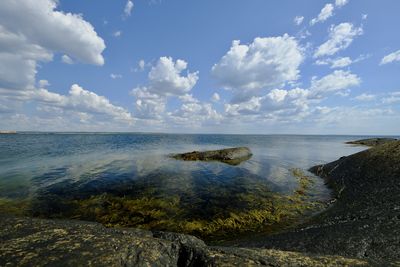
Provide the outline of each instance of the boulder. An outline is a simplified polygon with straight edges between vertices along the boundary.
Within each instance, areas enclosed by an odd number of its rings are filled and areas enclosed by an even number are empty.
[[[171,157],[178,160],[191,161],[218,161],[226,163],[232,165],[237,165],[246,160],[250,159],[252,155],[251,150],[246,147],[238,147],[232,148],[217,150],[203,151],[195,151],[186,153],[178,154],[172,154]]]

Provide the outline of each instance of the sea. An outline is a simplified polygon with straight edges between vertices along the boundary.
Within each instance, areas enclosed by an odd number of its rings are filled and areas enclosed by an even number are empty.
[[[242,213],[246,211],[246,200],[252,201],[251,208],[263,209],[256,205],[258,196],[265,199],[264,191],[283,196],[290,196],[299,186],[299,179],[294,175],[293,170],[300,170],[312,180],[312,186],[307,194],[312,201],[323,201],[330,198],[330,190],[325,186],[324,181],[308,172],[309,168],[315,165],[323,164],[366,149],[366,147],[344,144],[348,141],[366,138],[366,136],[281,135],[246,135],[190,134],[125,133],[39,133],[24,132],[15,134],[0,134],[0,212],[27,216],[55,218],[69,218],[99,221],[110,225],[137,226],[150,229],[170,230],[167,223],[158,223],[166,218],[178,218],[173,222],[186,220],[192,223],[220,216],[226,217],[225,211],[229,211],[230,217],[236,208],[240,208]],[[249,147],[252,152],[252,157],[236,166],[214,161],[181,161],[171,158],[170,154],[219,149],[241,146]],[[103,209],[112,207],[119,216],[107,217]],[[124,204],[124,200],[131,201],[129,207]],[[78,212],[83,206],[86,211]]]

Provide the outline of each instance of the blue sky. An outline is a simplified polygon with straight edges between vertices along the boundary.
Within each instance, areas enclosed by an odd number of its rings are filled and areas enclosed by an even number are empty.
[[[127,0],[107,1],[4,0],[0,4],[0,98],[0,129],[61,131],[193,132],[197,133],[314,134],[379,134],[398,135],[400,128],[400,37],[398,33],[400,2],[394,0],[378,1],[344,0],[318,1],[229,1]]]

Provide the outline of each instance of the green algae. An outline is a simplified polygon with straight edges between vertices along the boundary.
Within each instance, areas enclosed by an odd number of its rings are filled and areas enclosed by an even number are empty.
[[[30,205],[31,201],[28,199],[16,199],[4,198],[0,198],[0,214],[12,214],[22,216],[29,215],[28,210],[30,209]]]
[[[289,196],[269,191],[265,184],[257,183],[252,185],[252,190],[233,194],[230,190],[223,190],[219,187],[210,187],[208,192],[212,197],[205,202],[203,198],[191,199],[190,203],[178,195],[161,197],[141,196],[136,197],[128,196],[115,196],[111,194],[104,194],[82,199],[77,199],[70,201],[69,205],[73,206],[70,213],[65,215],[70,218],[97,221],[108,227],[133,227],[151,230],[159,230],[179,232],[194,235],[206,239],[218,239],[237,234],[278,229],[297,219],[322,207],[320,203],[310,200],[306,194],[313,184],[312,179],[299,169],[292,169],[292,174],[298,181],[298,186]]]
[[[108,227],[131,227],[152,230],[170,231],[191,234],[209,241],[226,239],[233,236],[256,232],[275,232],[285,229],[306,216],[324,208],[320,203],[311,199],[308,194],[314,183],[311,177],[306,174],[300,169],[292,169],[290,172],[299,185],[289,195],[271,191],[265,180],[244,175],[223,181],[208,179],[190,179],[184,176],[155,176],[153,181],[138,181],[128,186],[117,185],[114,193],[110,192],[94,195],[60,195],[58,191],[44,193],[32,201],[16,202],[0,199],[0,212],[11,213],[46,218],[64,218],[94,221],[98,222]],[[181,185],[173,188],[166,188],[172,184]]]

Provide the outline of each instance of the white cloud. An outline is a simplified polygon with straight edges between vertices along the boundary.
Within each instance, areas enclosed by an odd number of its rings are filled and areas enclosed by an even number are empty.
[[[316,58],[324,56],[331,56],[339,51],[347,48],[352,42],[355,37],[363,34],[363,31],[361,27],[355,27],[350,23],[342,23],[336,26],[331,26],[329,33],[329,40],[324,43],[315,51],[314,56]]]
[[[50,86],[50,84],[48,80],[39,80],[38,85],[40,88],[45,88],[49,86]]]
[[[105,47],[104,42],[96,33],[92,25],[84,20],[81,15],[66,13],[55,10],[57,6],[57,1],[51,0],[3,0],[0,6],[0,24],[8,31],[23,37],[27,43],[33,43],[47,50],[63,52],[85,62],[98,65],[104,64],[104,60],[101,54]]]
[[[64,55],[61,57],[61,61],[66,64],[74,64],[74,62],[68,55]]]
[[[142,58],[140,61],[139,59],[138,65],[140,70],[143,71],[145,67],[145,62]]]
[[[53,53],[60,52],[72,57],[80,61],[92,64],[101,65],[105,62],[101,53],[105,48],[104,42],[97,34],[92,25],[84,20],[81,15],[66,13],[55,10],[57,6],[57,2],[53,0],[2,0],[0,6],[0,60],[2,63],[0,67],[0,87],[12,89],[24,89],[33,88],[35,84],[36,69],[38,62],[47,62],[53,60]]]
[[[320,59],[316,60],[315,64],[318,65],[332,65],[329,67],[333,69],[336,68],[341,68],[346,67],[352,64],[353,62],[351,58],[347,57],[338,57],[340,58],[330,59],[331,58],[325,59]]]
[[[319,22],[323,22],[333,15],[334,7],[332,4],[326,4],[322,9],[319,14],[317,18],[313,18],[310,22],[310,25],[314,25]]]
[[[374,100],[376,97],[376,96],[372,94],[368,94],[364,93],[363,94],[356,96],[355,99],[359,101],[364,101],[366,102]]]
[[[362,20],[366,20],[368,18],[368,14],[362,14]]]
[[[304,17],[302,16],[296,16],[294,19],[295,26],[296,25],[301,25],[304,19]]]
[[[50,92],[45,89],[35,89],[29,92],[31,93],[30,99],[37,101],[39,105],[59,108],[63,110],[71,110],[75,112],[87,113],[93,116],[104,116],[112,119],[129,123],[133,123],[133,118],[129,112],[123,108],[112,104],[106,97],[100,96],[93,92],[84,89],[78,85],[72,85],[68,95],[62,95]]]
[[[187,94],[177,97],[184,103],[199,103],[199,100],[195,98],[194,98],[192,94]]]
[[[199,77],[197,72],[187,72],[186,76],[181,73],[187,69],[187,63],[183,60],[179,59],[175,61],[170,57],[161,57],[157,62],[151,69],[148,76],[149,82],[147,89],[149,92],[154,93],[161,95],[180,95],[188,93],[195,85]]]
[[[219,94],[215,92],[215,94],[214,92],[211,98],[211,101],[215,102],[219,102],[220,100],[220,95]]]
[[[340,7],[341,7],[347,4],[348,2],[348,0],[336,0],[335,2],[335,6]]]
[[[167,120],[171,121],[175,124],[180,125],[182,124],[186,127],[191,127],[198,128],[205,124],[218,124],[223,118],[223,116],[213,109],[211,104],[207,103],[191,102],[189,103],[185,103],[177,110],[168,114]]]
[[[383,57],[380,63],[380,65],[382,65],[390,63],[397,61],[400,61],[400,50],[398,50]]]
[[[342,68],[348,66],[354,62],[350,59],[352,58],[346,57],[342,57],[340,58],[334,59],[332,62],[331,68]]]
[[[240,44],[240,41],[233,41],[232,46],[228,52],[223,56],[219,62],[212,67],[212,74],[223,88],[233,90],[238,101],[246,101],[249,97],[249,91],[256,91],[262,89],[270,89],[281,86],[288,82],[297,80],[299,76],[299,66],[303,60],[303,52],[296,39],[286,34],[280,37],[255,38],[253,42],[248,45]]]
[[[152,119],[161,120],[165,112],[167,101],[166,96],[162,95],[157,95],[159,94],[149,92],[147,87],[137,87],[131,91],[131,95],[136,98],[135,105],[136,111],[135,116],[142,119]]]
[[[161,57],[151,69],[148,75],[148,85],[143,87],[139,87],[132,90],[131,94],[136,98],[135,106],[139,116],[142,118],[161,119],[164,114],[167,102],[167,97],[174,96],[180,97],[182,101],[186,101],[195,102],[192,96],[188,94],[198,81],[198,72],[187,72],[186,76],[181,73],[187,69],[187,63],[183,60],[179,59],[175,61],[170,57]]]
[[[126,3],[124,10],[124,15],[127,17],[131,15],[132,10],[134,6],[134,3],[130,0],[128,0]]]
[[[122,75],[121,74],[117,74],[111,73],[110,76],[112,79],[118,79],[122,78]]]
[[[120,37],[122,35],[122,31],[115,31],[113,34],[114,37]]]
[[[312,78],[310,90],[313,95],[317,97],[327,93],[337,92],[343,90],[347,89],[354,86],[358,86],[361,82],[361,80],[358,76],[348,71],[337,70],[332,73],[321,78],[322,79]]]
[[[382,99],[382,103],[387,104],[389,104],[400,103],[400,91],[398,92],[392,92],[387,95],[389,96],[387,96]]]

